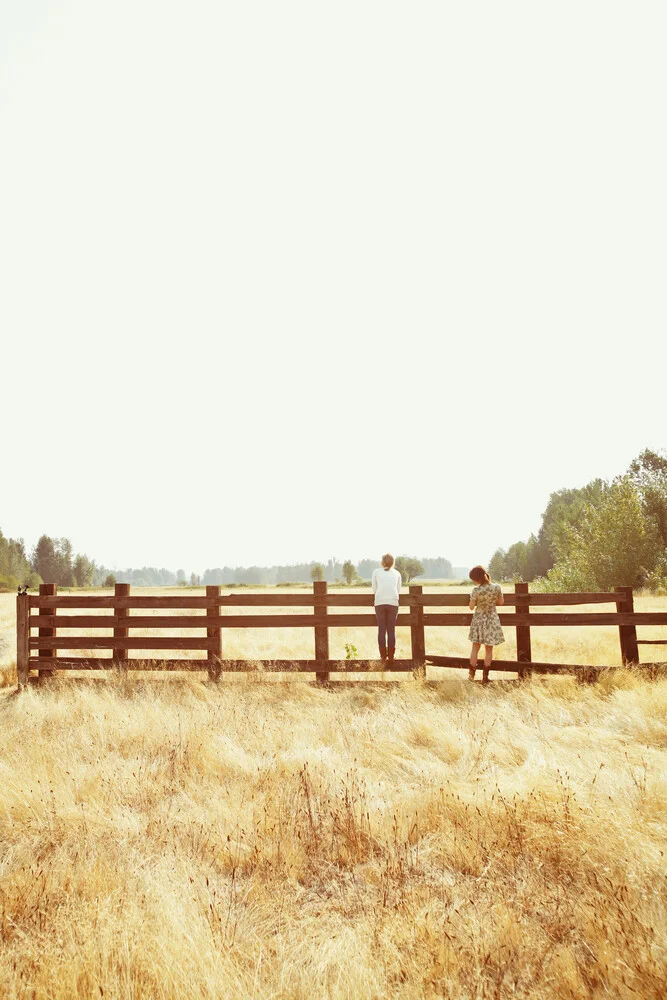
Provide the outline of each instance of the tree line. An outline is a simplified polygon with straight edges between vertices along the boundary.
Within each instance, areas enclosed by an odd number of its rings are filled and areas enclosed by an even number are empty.
[[[103,579],[101,568],[82,554],[75,554],[70,541],[66,538],[52,538],[43,534],[31,554],[26,553],[24,539],[14,539],[5,537],[0,529],[0,588],[14,590],[21,584],[26,584],[32,588],[36,588],[43,582],[51,582],[64,586],[75,586],[84,587],[102,583]]]
[[[538,533],[494,553],[489,564],[489,574],[496,580],[534,581],[545,590],[565,591],[607,590],[615,586],[645,587],[657,591],[667,591],[667,455],[646,448],[630,465],[626,472],[610,480],[595,479],[580,488],[562,489],[551,494]]]
[[[379,564],[379,559],[363,559],[355,563],[350,560],[343,562],[331,557],[327,562],[307,562],[284,565],[237,567],[226,566],[206,569],[200,581],[204,585],[242,584],[255,585],[275,585],[307,582],[311,580],[325,580],[332,583],[341,582],[352,584],[358,581],[370,579],[373,571]],[[451,562],[443,557],[417,559],[413,557],[399,556],[396,561],[396,568],[404,560],[402,574],[405,583],[408,575],[411,579],[422,577],[431,579],[452,578],[453,570]]]
[[[368,580],[379,563],[377,559],[363,559],[355,564],[350,559],[343,562],[333,558],[324,563],[313,562],[266,566],[226,566],[208,569],[201,575],[193,572],[187,575],[184,569],[171,570],[164,568],[146,567],[113,571],[82,554],[76,554],[69,539],[42,535],[31,553],[27,554],[23,539],[6,538],[0,530],[0,589],[15,590],[20,583],[36,589],[43,581],[63,587],[89,587],[112,586],[117,582],[140,587],[165,587],[181,585],[273,585],[305,582],[316,579],[352,583]],[[413,557],[402,556],[395,560],[405,582],[420,577],[435,579],[453,577],[452,563],[443,557],[417,559]]]

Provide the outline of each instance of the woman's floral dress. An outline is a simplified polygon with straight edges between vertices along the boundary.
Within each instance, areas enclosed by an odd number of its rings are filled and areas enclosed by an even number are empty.
[[[474,587],[471,593],[471,600],[475,605],[474,612],[469,632],[469,641],[486,645],[497,646],[505,641],[496,606],[497,599],[502,592],[499,584],[488,584]]]

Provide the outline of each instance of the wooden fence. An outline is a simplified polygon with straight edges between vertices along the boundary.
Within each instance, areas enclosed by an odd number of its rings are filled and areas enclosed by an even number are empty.
[[[130,593],[129,584],[116,584],[114,595],[58,594],[55,585],[43,584],[38,595],[20,594],[17,599],[17,662],[19,685],[25,685],[35,669],[40,679],[55,670],[140,669],[207,671],[212,680],[219,678],[222,672],[255,670],[315,672],[318,681],[327,681],[331,672],[424,671],[426,663],[452,667],[468,667],[468,657],[426,655],[425,628],[467,626],[472,618],[470,612],[433,612],[426,609],[467,607],[469,595],[444,592],[424,594],[422,586],[414,585],[403,595],[396,625],[410,627],[411,657],[390,663],[366,659],[332,660],[329,656],[329,628],[376,627],[372,594],[328,593],[326,583],[314,583],[312,592],[276,593],[267,592],[222,594],[220,586],[207,586],[205,595],[146,596]],[[639,663],[638,645],[651,639],[637,640],[637,625],[667,625],[667,613],[635,613],[632,588],[619,587],[612,593],[530,594],[527,584],[515,584],[514,593],[505,593],[505,605],[516,610],[499,614],[502,625],[516,628],[517,660],[494,660],[492,669],[519,673],[596,672],[600,667],[532,662],[530,630],[537,627],[617,625],[623,664]],[[225,628],[312,628],[314,635],[314,659],[238,660],[223,657]],[[205,651],[205,658],[181,659],[133,658],[128,654],[159,651]],[[612,603],[615,611],[535,613],[530,609]],[[147,630],[201,630],[199,636],[146,635]],[[283,609],[281,614],[238,614],[232,610],[246,607]],[[335,608],[367,608],[369,613],[335,612]],[[309,613],[284,613],[286,608],[310,608]],[[109,651],[107,656],[90,658],[89,650]],[[95,630],[95,634],[71,635],[78,629]]]

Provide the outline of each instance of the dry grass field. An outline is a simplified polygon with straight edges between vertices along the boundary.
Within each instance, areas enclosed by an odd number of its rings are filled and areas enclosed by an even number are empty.
[[[16,695],[12,661],[14,595],[0,595],[0,635],[8,638],[0,691],[2,738],[0,798],[0,998],[172,1000],[455,998],[605,998],[663,1000],[667,985],[667,678],[649,681],[626,669],[605,673],[598,685],[579,685],[569,676],[470,685],[462,673],[430,669],[427,682],[346,684],[323,691],[299,679],[258,681],[255,674],[209,685],[203,675],[62,678]],[[535,659],[618,664],[616,629],[533,630]],[[262,658],[312,655],[312,631],[296,630],[225,633],[225,654]],[[330,653],[344,656],[344,643],[355,643],[360,657],[374,654],[371,629],[333,632]],[[428,635],[428,652],[466,652],[465,628]],[[666,610],[666,599],[639,597],[636,608]],[[399,636],[399,650],[409,651],[408,635]]]

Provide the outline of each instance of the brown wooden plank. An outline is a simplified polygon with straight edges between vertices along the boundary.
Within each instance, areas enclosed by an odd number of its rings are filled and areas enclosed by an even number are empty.
[[[159,596],[145,596],[134,594],[119,600],[112,596],[81,594],[58,595],[49,606],[60,608],[140,608],[207,609],[212,600],[204,596],[171,595]],[[214,602],[216,606],[242,607],[247,606],[271,607],[312,606],[318,603],[314,594],[238,593],[220,595]],[[575,594],[529,594],[530,606],[560,606],[616,602],[615,594],[593,593]],[[418,597],[402,594],[401,605],[409,608],[413,602],[424,607],[466,607],[470,598],[467,594],[425,593]],[[327,593],[326,598],[326,607],[373,607],[373,598],[371,594],[345,594]],[[40,608],[48,604],[45,600],[36,595],[30,595],[30,608]],[[515,595],[507,593],[505,597],[506,606],[514,606]]]
[[[636,639],[637,644],[660,645],[667,645],[667,639],[652,640],[640,639]]]
[[[616,598],[613,593],[581,593],[567,594],[537,593],[527,595],[528,605],[533,606],[559,606],[597,604],[604,603],[615,604]],[[420,597],[410,595],[408,598],[401,598],[401,604],[419,604],[425,607],[467,607],[469,602],[469,593],[459,594],[440,594],[425,593]],[[504,593],[504,600],[505,606],[512,606],[516,604],[517,598],[514,593]],[[522,607],[525,603],[525,595],[518,595]]]
[[[39,588],[39,594],[40,598],[45,599],[54,598],[57,592],[57,588],[55,584],[49,583],[42,583]],[[40,653],[40,657],[46,657],[57,656],[57,650],[53,645],[49,646],[42,645]],[[51,627],[39,628],[39,636],[43,638],[52,637],[55,635],[55,629]],[[44,608],[48,615],[55,614],[55,610],[51,605]],[[40,679],[47,675],[40,672],[38,676]]]
[[[318,660],[279,660],[222,660],[221,665],[223,671],[244,672],[259,670],[269,672],[313,672],[317,673],[323,671],[351,673],[358,672],[410,672],[415,667],[411,659],[394,660],[390,665],[387,661],[363,659],[316,661]]]
[[[222,634],[220,626],[214,623],[218,621],[218,615],[217,606],[211,605],[208,608],[205,616],[209,624],[207,631],[207,636],[211,641],[211,646],[209,652],[209,656],[210,664],[208,672],[209,679],[214,682],[220,679],[220,672],[219,662],[222,657]],[[206,590],[206,595],[208,599],[212,601],[220,596],[220,587],[215,585],[207,585]]]
[[[114,627],[114,637],[120,640],[126,639],[129,635],[128,628],[124,626],[123,622],[129,615],[129,610],[121,606],[117,605],[115,609],[115,616],[119,624]],[[129,647],[123,643],[114,646],[113,651],[113,659],[117,664],[126,659]],[[127,598],[130,594],[130,585],[125,583],[115,583],[115,600]]]
[[[422,595],[422,585],[409,585],[409,595],[413,600],[410,610],[411,646],[411,651],[416,673],[424,676],[425,660],[424,608],[414,600]]]
[[[195,670],[208,671],[210,661],[206,658],[196,659],[166,659],[146,658],[126,659],[120,662],[111,658],[62,656],[41,661],[30,659],[30,665],[42,664],[50,670],[118,670],[119,668],[133,670]]]
[[[578,665],[537,662],[531,661],[530,670],[538,673],[583,672],[604,669],[599,665]],[[465,669],[469,668],[469,657],[431,655],[426,654],[427,663],[437,666]],[[518,673],[525,668],[523,661],[513,660],[493,660],[490,670]]]
[[[314,635],[315,657],[317,661],[329,661],[329,635],[327,626],[320,624],[314,627]],[[313,611],[316,620],[320,621],[328,616],[328,609],[325,603],[327,596],[327,581],[313,581],[313,595],[316,601]],[[321,684],[329,683],[329,671],[319,671],[316,675],[317,682]]]
[[[355,624],[368,624],[368,616],[364,614],[323,616],[318,608],[318,617],[290,614],[282,616],[268,615],[215,615],[215,609],[209,609],[209,613],[196,616],[192,615],[154,616],[137,616],[133,615],[120,619],[112,615],[75,615],[31,616],[30,623],[33,628],[43,624],[60,629],[70,628],[111,629],[122,621],[123,625],[131,629],[183,628],[264,627],[312,627],[325,621],[329,624],[332,618],[336,624],[344,617],[345,621]],[[402,624],[408,624],[410,619],[405,614],[402,619]]]
[[[531,606],[555,606],[582,605],[604,603],[611,604],[615,603],[615,596],[611,593],[592,592],[594,593],[540,593],[528,594],[528,601]],[[515,595],[505,594],[505,604],[510,605],[515,604]]]
[[[274,607],[307,606],[320,603],[321,599],[316,600],[313,594],[234,593],[230,595],[222,595],[219,602],[221,606],[259,606]],[[527,595],[530,606],[554,606],[583,605],[604,603],[615,604],[616,598],[613,593],[604,593],[594,592],[565,594],[539,593]],[[469,593],[431,593],[425,592],[420,595],[401,595],[401,607],[410,607],[414,604],[425,607],[467,607],[469,600]],[[329,591],[326,596],[326,607],[373,607],[373,594],[356,594],[334,593]],[[506,606],[515,606],[515,595],[507,592],[504,596]]]
[[[208,609],[214,614],[211,620],[207,614],[197,615],[163,615],[145,616],[87,615],[31,615],[30,626],[34,628],[45,624],[58,629],[86,628],[111,629],[117,626],[134,629],[177,628],[211,628],[211,623],[220,628],[227,619],[215,615],[215,609]]]
[[[377,626],[375,615],[362,613],[344,614],[317,615],[319,616],[294,614],[276,615],[214,615],[132,616],[122,620],[128,629],[151,629],[258,628],[295,628],[320,626],[329,627],[366,627]],[[500,614],[501,624],[509,626],[516,625],[545,626],[564,625],[667,625],[667,614],[660,612],[635,612],[631,614],[620,614],[616,612],[563,612],[516,615],[511,613]],[[118,619],[111,615],[88,616],[68,615],[31,615],[30,624],[33,628],[43,624],[60,629],[73,628],[111,629],[117,625]],[[468,626],[472,616],[468,613],[431,613],[424,611],[425,626]],[[411,626],[413,620],[408,610],[398,615],[397,627]]]
[[[517,659],[519,663],[529,664],[532,658],[530,625],[516,625],[516,637]],[[518,582],[515,585],[515,603],[517,614],[526,615],[530,614],[528,588],[528,583]],[[522,667],[519,671],[520,679],[526,679],[530,672],[528,667]]]
[[[123,639],[125,648],[154,650],[163,649],[210,649],[211,640],[207,638],[159,637],[144,637],[130,636]],[[59,638],[59,647],[64,650],[83,649],[112,649],[116,647],[118,640],[113,637],[88,636],[81,637],[64,636]],[[53,638],[39,637],[29,639],[30,649],[50,649],[53,645]]]
[[[41,608],[47,605],[60,608],[138,608],[206,609],[210,603],[206,597],[166,596],[141,596],[133,595],[123,598],[117,598],[113,596],[100,596],[83,594],[76,594],[60,595],[50,601],[35,595],[30,596],[30,608]]]
[[[336,593],[327,592],[326,596],[310,592],[283,593],[267,592],[246,593],[242,592],[233,592],[229,594],[222,594],[218,602],[220,606],[242,607],[247,606],[288,607],[294,606],[307,607],[326,605],[327,606],[360,607],[372,607],[372,594]]]
[[[222,659],[220,663],[221,672],[301,672],[316,673],[324,670],[347,673],[380,672],[409,672],[413,670],[413,661],[408,659],[395,660],[392,664],[379,660],[360,659],[356,660],[252,660]],[[110,670],[118,666],[128,670],[209,671],[209,659],[177,659],[128,659],[119,664],[115,663],[111,658],[63,657],[40,661],[40,666],[44,666],[51,670]],[[36,665],[38,660],[29,660],[30,665]]]
[[[48,615],[41,614],[30,616],[29,623],[30,628],[42,627],[59,628],[103,628],[110,629],[119,624],[119,619],[114,615],[92,615],[88,616],[82,615]]]
[[[122,619],[122,623],[131,629],[223,628],[300,627],[348,627],[352,625],[376,624],[375,617],[362,614],[324,616],[319,608],[317,616],[292,614],[280,615],[226,615],[218,616],[213,613],[215,609],[209,609],[211,614],[196,616],[131,616]],[[120,620],[115,616],[81,616],[75,615],[33,616],[31,618],[31,626],[36,627],[40,624],[47,624],[62,629],[69,628],[112,629]],[[409,614],[400,617],[400,625],[408,625],[410,621]]]
[[[29,617],[29,596],[25,593],[18,593],[17,598],[17,675],[19,688],[25,687],[28,681],[29,671],[29,639],[30,633],[28,621]]]
[[[533,628],[543,626],[586,626],[603,625],[612,626],[621,624],[636,625],[667,625],[667,613],[658,612],[625,614],[614,612],[590,612],[572,613],[565,612],[556,614],[545,613],[525,615],[513,614],[499,614],[501,624],[506,626],[529,625]],[[468,614],[431,614],[425,613],[425,626],[452,625],[469,625],[472,616]]]
[[[284,615],[231,615],[223,617],[224,627],[229,628],[284,628],[324,626],[329,628],[338,627],[348,628],[352,627],[377,626],[375,615],[359,613],[360,614],[312,615],[288,614]],[[397,626],[408,626],[410,622],[409,614],[399,615]]]
[[[639,662],[639,655],[636,630],[636,620],[629,623],[619,624],[619,638],[621,650],[622,661],[624,665],[635,664]],[[616,587],[615,591],[617,595],[617,609],[618,613],[632,614],[634,608],[633,591],[631,587]]]

